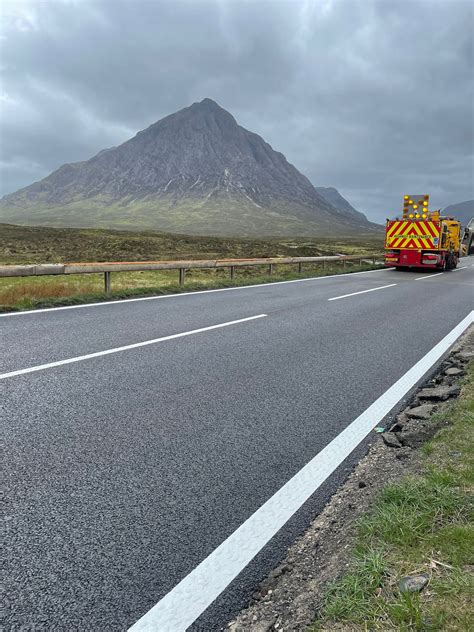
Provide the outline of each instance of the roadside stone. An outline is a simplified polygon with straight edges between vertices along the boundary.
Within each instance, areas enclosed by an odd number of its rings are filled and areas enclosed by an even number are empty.
[[[421,592],[427,585],[429,581],[429,576],[425,573],[421,574],[403,577],[400,581],[398,585],[401,592]]]
[[[440,386],[435,388],[426,388],[421,391],[418,395],[419,398],[423,400],[444,401],[448,399],[449,397],[457,395],[460,393],[460,388],[456,386]]]
[[[456,367],[452,367],[447,369],[446,368],[445,374],[448,376],[460,376],[464,374],[464,371],[461,369]]]
[[[384,442],[388,447],[395,448],[401,448],[402,446],[395,433],[391,432],[382,435],[382,438]]]
[[[397,422],[402,424],[406,424],[409,420],[405,412],[401,412],[397,417]]]
[[[424,404],[413,408],[406,411],[406,415],[410,418],[415,419],[428,419],[431,415],[435,409],[435,406],[430,404]]]
[[[404,447],[409,447],[415,449],[422,445],[434,434],[435,430],[434,429],[432,433],[429,429],[424,428],[420,428],[416,430],[411,430],[399,433],[396,433],[397,438]]]
[[[404,423],[397,421],[389,428],[389,433],[399,432],[403,430],[403,429],[406,424],[406,422]]]
[[[461,361],[465,362],[469,361],[474,358],[474,351],[462,351],[457,353],[456,358],[461,360]]]

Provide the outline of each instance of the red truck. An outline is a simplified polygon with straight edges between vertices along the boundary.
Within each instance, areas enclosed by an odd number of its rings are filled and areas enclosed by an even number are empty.
[[[393,220],[387,219],[385,245],[385,265],[398,268],[416,268],[451,269],[456,268],[461,254],[461,225],[459,221],[451,217],[441,217],[439,210],[429,212],[429,195],[404,195],[403,217]]]

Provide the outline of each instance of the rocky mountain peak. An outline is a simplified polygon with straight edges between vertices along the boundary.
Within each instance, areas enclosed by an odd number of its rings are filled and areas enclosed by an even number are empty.
[[[44,179],[2,199],[0,206],[0,219],[23,223],[75,226],[96,226],[116,228],[147,228],[194,234],[251,235],[273,235],[340,234],[375,230],[365,217],[350,207],[346,209],[330,202],[313,187],[309,180],[259,136],[240,126],[232,115],[210,98],[206,98],[154,123],[120,146],[100,152],[88,161],[64,165]]]

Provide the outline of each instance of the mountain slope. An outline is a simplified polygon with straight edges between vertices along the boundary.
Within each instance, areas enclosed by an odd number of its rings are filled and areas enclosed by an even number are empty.
[[[356,210],[339,192],[335,187],[315,187],[316,192],[333,206],[340,211],[359,219],[362,222],[367,220],[364,214]]]
[[[337,209],[318,193],[309,180],[259,136],[240,127],[231,114],[209,99],[204,99],[155,123],[118,147],[102,151],[88,161],[64,165],[44,179],[3,198],[0,203],[0,221],[24,224],[45,224],[55,226],[149,229],[195,234],[255,236],[323,234],[334,235],[378,232],[379,227],[369,222],[363,215]]]
[[[461,222],[462,226],[466,226],[473,217],[474,219],[474,200],[466,201],[451,205],[442,210],[443,215],[452,215]]]

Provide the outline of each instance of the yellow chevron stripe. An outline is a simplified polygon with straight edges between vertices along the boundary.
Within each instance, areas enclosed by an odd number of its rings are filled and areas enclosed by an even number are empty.
[[[424,223],[419,226],[420,235],[421,235],[426,238],[431,239],[432,237],[431,233],[430,233],[427,225],[425,224],[427,223]]]
[[[429,226],[436,236],[439,236],[440,230],[438,225],[431,221],[430,223],[429,221]]]
[[[403,222],[395,222],[391,227],[387,233],[387,239],[390,237]]]
[[[417,222],[414,223],[415,230],[419,236],[424,236],[426,231],[422,230],[422,225],[421,225]]]
[[[406,234],[410,227],[411,223],[412,222],[406,221],[404,222],[403,222],[399,232],[399,234],[403,235]]]

